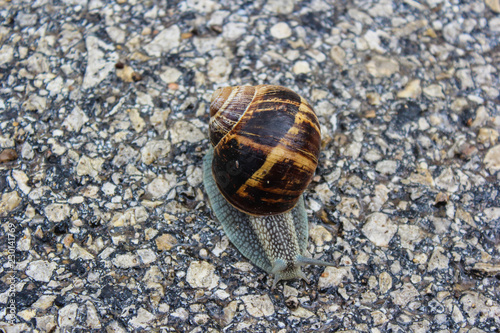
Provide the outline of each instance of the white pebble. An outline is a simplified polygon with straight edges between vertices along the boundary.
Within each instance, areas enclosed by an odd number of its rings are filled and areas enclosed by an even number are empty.
[[[294,64],[293,68],[293,72],[296,74],[307,74],[311,72],[311,69],[308,62],[304,61],[298,61]]]
[[[186,281],[190,284],[192,288],[203,288],[212,289],[216,287],[219,281],[219,276],[215,274],[215,268],[216,267],[205,261],[195,261],[190,264],[188,269],[186,277]]]
[[[49,282],[53,272],[58,265],[54,262],[50,262],[42,260],[37,260],[30,263],[27,268],[25,273],[34,280],[44,282]]]
[[[373,243],[377,246],[387,247],[397,230],[397,226],[390,220],[386,214],[380,213],[374,213],[369,215],[365,224],[362,229],[363,234]]]
[[[280,23],[275,24],[270,30],[272,36],[278,39],[284,39],[289,37],[292,35],[292,31],[288,25],[288,24],[284,22],[280,22]]]

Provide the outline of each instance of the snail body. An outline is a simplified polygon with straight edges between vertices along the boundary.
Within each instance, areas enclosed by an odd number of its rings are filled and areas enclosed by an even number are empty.
[[[302,265],[311,264],[333,266],[330,263],[305,257],[308,235],[308,222],[302,194],[309,184],[317,167],[321,140],[318,120],[311,106],[299,95],[287,88],[270,85],[260,85],[255,87],[243,86],[221,88],[213,93],[210,108],[210,139],[212,146],[204,158],[204,183],[212,208],[228,237],[241,253],[261,269],[275,276],[273,286],[280,280],[299,278],[308,281],[301,269]]]

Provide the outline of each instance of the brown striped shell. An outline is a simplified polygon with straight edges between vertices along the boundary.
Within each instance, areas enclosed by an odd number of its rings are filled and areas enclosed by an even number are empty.
[[[240,86],[220,88],[212,96],[210,108],[210,139],[214,149],[214,156],[212,164],[212,172],[221,194],[235,207],[239,210],[252,215],[271,215],[286,212],[293,208],[313,177],[318,161],[321,140],[318,120],[311,106],[299,95],[287,88],[271,85],[259,85],[257,86]]]

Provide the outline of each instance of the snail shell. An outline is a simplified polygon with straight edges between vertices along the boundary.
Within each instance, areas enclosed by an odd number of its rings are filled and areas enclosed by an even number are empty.
[[[273,287],[281,279],[306,278],[300,267],[306,264],[333,265],[326,262],[305,257],[308,235],[308,223],[302,195],[309,184],[317,167],[321,140],[318,120],[311,106],[299,95],[287,88],[270,85],[252,86],[241,86],[221,88],[213,93],[210,108],[210,139],[212,146],[204,159],[204,183],[212,208],[232,243],[255,264],[275,277]]]

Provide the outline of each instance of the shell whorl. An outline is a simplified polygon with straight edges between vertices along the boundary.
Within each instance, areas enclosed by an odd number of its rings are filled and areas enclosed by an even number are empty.
[[[319,122],[311,106],[299,95],[287,88],[269,85],[229,87],[219,89],[213,94],[210,109],[210,139],[214,148],[214,156],[212,164],[212,172],[221,193],[235,208],[252,215],[271,215],[286,212],[293,208],[313,177],[318,161],[320,142]]]

